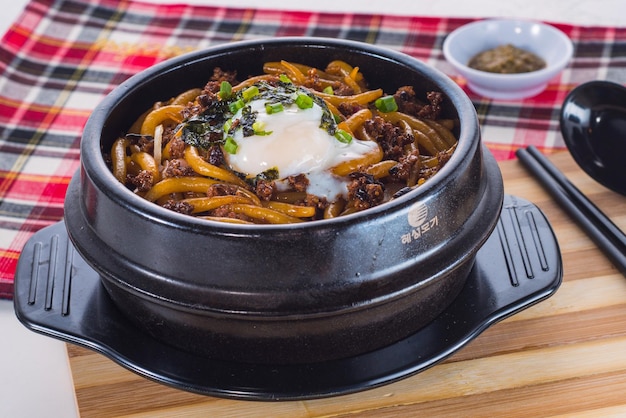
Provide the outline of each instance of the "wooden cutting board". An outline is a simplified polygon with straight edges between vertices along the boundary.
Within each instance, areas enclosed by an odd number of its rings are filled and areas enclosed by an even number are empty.
[[[626,415],[626,279],[617,271],[577,225],[567,216],[517,160],[500,163],[505,183],[505,192],[530,200],[544,212],[553,227],[562,251],[564,270],[563,284],[552,297],[493,326],[446,361],[421,373],[392,384],[354,394],[309,401],[270,402],[238,401],[192,394],[149,381],[123,368],[100,354],[68,344],[69,360],[74,380],[78,405],[82,417],[135,416],[157,417],[190,416],[217,417],[325,417],[349,416],[372,417],[423,416],[500,416],[515,417],[566,416],[586,414],[595,416]],[[626,231],[626,198],[603,188],[578,168],[567,152],[551,155],[551,160],[621,228]]]

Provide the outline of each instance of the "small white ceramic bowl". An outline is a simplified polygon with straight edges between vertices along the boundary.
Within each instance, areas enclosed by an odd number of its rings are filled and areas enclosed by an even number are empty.
[[[466,79],[469,88],[480,95],[494,99],[517,100],[537,95],[545,89],[549,81],[558,74],[568,65],[573,53],[573,46],[571,41],[564,33],[553,26],[536,21],[505,19],[487,19],[470,23],[460,27],[449,34],[443,43],[443,52],[445,57],[458,73]],[[545,68],[532,72],[513,74],[499,74],[473,69],[467,66],[471,58],[481,52],[505,44],[510,44],[538,55],[547,63]]]

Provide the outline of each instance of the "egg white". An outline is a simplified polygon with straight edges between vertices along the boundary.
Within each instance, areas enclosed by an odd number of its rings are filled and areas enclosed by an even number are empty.
[[[359,158],[376,150],[378,146],[374,141],[362,141],[354,138],[348,143],[340,142],[325,129],[320,127],[323,110],[316,102],[311,108],[301,109],[296,105],[286,106],[282,112],[267,114],[265,107],[265,100],[254,100],[249,103],[253,112],[257,112],[256,121],[260,123],[267,134],[244,137],[242,129],[238,129],[231,135],[238,146],[235,154],[226,154],[229,165],[235,170],[250,176],[255,176],[270,169],[277,169],[281,179],[300,174],[305,174],[309,180],[307,192],[322,197],[333,199],[338,195],[345,195],[347,181],[332,174],[330,170],[341,163]],[[233,117],[233,121],[241,118],[242,113],[240,109]]]

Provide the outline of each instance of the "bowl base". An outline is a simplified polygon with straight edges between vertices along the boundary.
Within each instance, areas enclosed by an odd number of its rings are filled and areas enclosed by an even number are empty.
[[[180,350],[156,340],[130,322],[115,306],[102,286],[99,276],[75,251],[67,238],[63,222],[37,232],[27,243],[19,260],[15,277],[15,309],[18,320],[34,331],[97,351],[130,370],[149,379],[183,390],[214,396],[255,400],[288,400],[318,398],[355,392],[389,383],[425,370],[450,356],[493,324],[552,295],[558,288],[562,279],[562,262],[557,241],[547,219],[534,204],[519,198],[506,195],[503,210],[495,230],[477,254],[475,263],[459,296],[436,318],[418,331],[395,343],[363,354],[339,360],[292,365],[247,363],[218,360]]]
[[[297,364],[335,360],[362,354],[396,342],[417,331],[438,316],[459,294],[465,283],[473,264],[470,259],[454,271],[409,294],[386,302],[355,309],[348,309],[316,315],[302,315],[284,318],[241,314],[217,315],[189,309],[163,302],[155,310],[155,299],[138,296],[110,280],[102,280],[103,285],[113,302],[129,321],[152,337],[178,349],[220,360],[264,364]]]

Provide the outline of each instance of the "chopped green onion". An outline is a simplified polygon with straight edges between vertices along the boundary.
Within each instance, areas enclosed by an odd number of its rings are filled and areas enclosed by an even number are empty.
[[[246,102],[250,101],[251,99],[259,94],[259,91],[258,87],[253,85],[244,90],[243,89],[242,96],[243,100]]]
[[[265,123],[261,121],[255,121],[252,125],[252,127],[256,134],[257,131],[263,131],[265,126]]]
[[[309,96],[305,94],[298,94],[295,100],[295,104],[301,109],[305,109],[312,108],[313,106],[313,99]]]
[[[222,81],[220,85],[219,96],[222,100],[226,100],[230,98],[232,93],[232,88],[231,84],[227,81]]]
[[[265,126],[266,126],[265,122],[260,121],[256,121],[252,124],[252,128],[253,130],[255,135],[263,136],[272,134],[272,131],[265,131]]]
[[[239,110],[245,106],[245,104],[243,100],[241,99],[238,100],[233,102],[229,104],[229,109],[232,113],[236,113]]]
[[[225,151],[230,154],[236,154],[238,148],[238,144],[236,142],[231,136],[227,137],[225,142],[224,145],[224,151]]]
[[[375,105],[378,110],[384,113],[393,112],[398,110],[398,107],[394,97],[392,96],[387,96],[379,98],[375,101]]]
[[[229,132],[231,128],[233,123],[232,119],[229,119],[224,122],[223,127],[224,132]]]
[[[338,128],[334,136],[340,142],[348,144],[352,141],[352,137],[349,133],[344,130]]]
[[[268,114],[272,114],[281,112],[285,109],[282,103],[269,103],[265,105],[266,113]]]
[[[333,90],[332,86],[329,85],[324,88],[322,92],[326,94],[332,95],[334,94],[334,90]]]
[[[285,83],[292,83],[292,81],[288,76],[284,74],[280,74],[279,79],[281,81]]]

